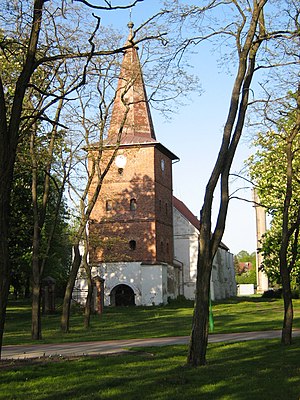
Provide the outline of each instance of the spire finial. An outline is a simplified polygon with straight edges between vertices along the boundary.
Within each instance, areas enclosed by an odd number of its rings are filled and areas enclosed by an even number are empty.
[[[134,24],[131,20],[127,25],[130,31],[129,35],[129,39],[130,41],[133,37],[133,30]]]
[[[131,20],[127,25],[130,30],[130,33],[132,33],[132,30],[134,26],[134,24]]]
[[[134,37],[133,36],[133,31],[134,23],[132,21],[132,8],[130,8],[129,23],[128,21],[127,27],[129,28],[130,32],[130,38]]]

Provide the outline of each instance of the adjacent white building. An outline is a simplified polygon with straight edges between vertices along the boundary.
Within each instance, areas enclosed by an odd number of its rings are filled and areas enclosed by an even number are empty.
[[[174,254],[175,262],[179,261],[182,266],[181,287],[181,293],[188,299],[195,299],[195,288],[197,273],[198,242],[199,232],[199,221],[184,204],[178,199],[174,197],[173,202],[174,240]],[[229,252],[228,247],[221,243],[213,262],[211,281],[211,298],[215,300],[228,298],[236,295],[236,286],[234,265],[233,258],[233,254]]]

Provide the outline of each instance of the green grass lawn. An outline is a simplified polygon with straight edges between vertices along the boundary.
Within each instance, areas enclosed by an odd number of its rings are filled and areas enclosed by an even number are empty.
[[[158,337],[190,335],[193,308],[190,301],[179,305],[175,303],[168,306],[154,307],[135,307],[105,308],[103,316],[93,315],[91,321],[91,326],[88,330],[84,329],[82,312],[77,308],[72,312],[70,333],[66,334],[61,333],[59,329],[60,323],[60,307],[56,314],[43,316],[42,325],[43,343],[102,340],[137,338]],[[283,300],[263,299],[257,297],[239,298],[213,303],[214,327],[214,333],[240,332],[258,330],[281,329],[283,316]],[[32,343],[30,332],[31,316],[30,302],[20,301],[10,301],[7,311],[7,318],[4,336],[4,345]],[[300,300],[294,300],[294,309],[295,313],[294,328],[300,328]]]
[[[67,360],[39,361],[23,361],[0,364],[1,379],[0,384],[0,399],[25,399],[70,399],[155,400],[202,400],[298,400],[300,395],[300,339],[296,338],[292,347],[282,347],[278,340],[257,341],[228,344],[224,343],[212,344],[208,345],[208,363],[205,367],[191,368],[185,365],[187,346],[169,346],[158,348],[150,348],[123,355],[88,357]]]
[[[279,340],[266,340],[236,343],[223,343],[209,344],[207,353],[208,365],[195,369],[186,366],[187,346],[171,346],[150,348],[135,350],[131,353],[108,356],[7,361],[0,362],[0,399],[61,399],[164,400],[202,400],[300,400],[300,338],[295,338],[292,346],[285,347],[281,345]],[[59,332],[60,313],[43,317],[43,342],[80,341],[189,335],[193,308],[190,303],[174,304],[168,306],[156,307],[107,308],[101,317],[93,315],[90,330],[84,330],[82,313],[77,308],[73,311],[71,321],[71,331],[68,335]],[[213,304],[215,328],[214,332],[219,333],[258,330],[280,329],[282,324],[283,308],[282,300],[254,298],[239,298]],[[10,302],[8,309],[4,344],[34,343],[30,338],[30,303],[18,302]],[[295,315],[294,328],[300,328],[300,300],[294,300]]]

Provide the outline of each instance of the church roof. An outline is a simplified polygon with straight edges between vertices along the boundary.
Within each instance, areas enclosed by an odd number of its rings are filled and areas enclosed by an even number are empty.
[[[200,222],[198,218],[194,215],[182,201],[173,196],[173,206],[190,222],[198,231],[200,228]],[[229,248],[222,242],[221,241],[220,246],[221,248],[227,251],[229,251]]]
[[[117,90],[112,112],[110,127],[108,133],[108,139],[106,144],[111,145],[116,143],[120,129],[122,129],[121,144],[127,144],[151,142],[156,142],[156,139],[144,82],[140,63],[137,48],[134,43],[132,31],[133,23],[129,23],[130,33],[125,46],[130,46],[125,50],[119,77]]]
[[[200,222],[198,218],[191,212],[185,204],[174,196],[173,197],[173,206],[190,222],[195,228],[199,230],[200,228]]]

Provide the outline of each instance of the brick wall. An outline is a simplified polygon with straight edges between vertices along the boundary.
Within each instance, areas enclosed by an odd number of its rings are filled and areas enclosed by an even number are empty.
[[[162,261],[172,263],[173,257],[172,199],[172,165],[170,159],[152,145],[121,146],[118,153],[126,156],[127,160],[125,167],[121,172],[114,162],[104,180],[100,194],[91,216],[89,227],[90,241],[90,258],[91,262],[141,261],[150,262]],[[101,166],[103,170],[113,150],[105,150],[102,159]],[[90,196],[96,186],[92,185]]]

